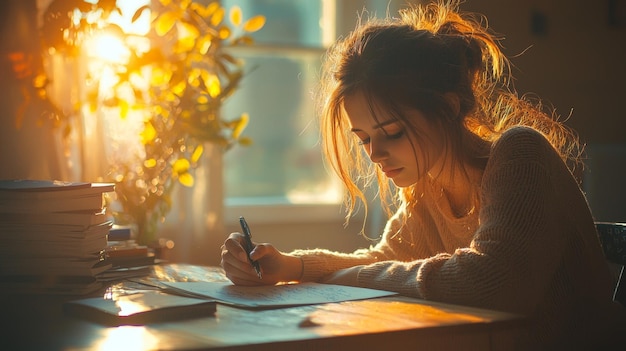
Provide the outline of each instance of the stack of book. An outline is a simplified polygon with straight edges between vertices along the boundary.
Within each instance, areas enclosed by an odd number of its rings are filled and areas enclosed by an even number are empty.
[[[152,249],[145,245],[139,245],[133,238],[133,233],[131,227],[116,225],[113,226],[109,233],[107,247],[105,251],[106,255],[106,262],[111,264],[112,268],[97,275],[100,281],[109,281],[147,275],[151,271],[151,266],[159,262],[156,258],[155,254]]]
[[[114,190],[114,185],[109,183],[85,183],[31,180],[0,180],[0,239],[3,243],[0,247],[0,288],[4,291],[38,293],[82,294],[97,290],[103,284],[95,277],[112,266],[104,260],[107,244],[107,236],[113,224],[105,213],[103,194]]]

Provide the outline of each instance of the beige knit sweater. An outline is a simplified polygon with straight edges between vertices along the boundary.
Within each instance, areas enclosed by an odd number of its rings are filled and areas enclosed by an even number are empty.
[[[541,134],[527,127],[516,127],[506,131],[493,146],[482,180],[479,209],[463,218],[455,218],[445,196],[436,188],[425,186],[423,195],[416,204],[402,207],[388,222],[381,240],[376,246],[347,254],[320,249],[295,251],[291,253],[302,257],[304,265],[303,281],[316,281],[337,270],[363,264],[358,275],[359,286],[395,291],[406,296],[506,311],[529,316],[534,324],[522,341],[528,347],[565,347],[568,342],[577,347],[591,338],[590,325],[604,331],[605,323],[620,306],[612,302],[612,281],[586,200],[574,178],[551,145]]]

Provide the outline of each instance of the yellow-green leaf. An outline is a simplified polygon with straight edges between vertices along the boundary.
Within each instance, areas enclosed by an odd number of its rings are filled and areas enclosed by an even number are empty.
[[[172,167],[173,172],[178,175],[186,173],[189,169],[190,167],[190,163],[187,159],[183,158],[178,158],[174,163]]]
[[[182,52],[182,53],[190,51],[195,47],[196,39],[199,35],[198,28],[188,23],[182,23],[178,24],[180,25],[179,32],[179,39],[177,45],[178,52]]]
[[[143,14],[145,12],[151,11],[150,10],[150,6],[148,5],[143,5],[136,10],[131,20],[131,23],[135,23]]]
[[[234,44],[239,44],[250,45],[254,43],[254,39],[251,37],[247,35],[243,35],[245,36],[237,37],[239,38],[235,39]]]
[[[251,18],[246,21],[243,27],[244,30],[248,32],[255,32],[261,29],[265,24],[266,20],[265,16],[261,15],[258,15]]]
[[[227,26],[223,26],[219,28],[219,38],[223,40],[227,39],[230,36],[231,32],[230,28],[226,27]]]
[[[215,27],[216,27],[222,22],[225,12],[224,8],[220,7],[213,13],[213,14],[211,18],[211,25]]]
[[[189,8],[194,11],[199,15],[204,18],[206,17],[206,15],[207,7],[203,6],[203,5],[196,2],[194,2],[190,4]]]
[[[206,16],[203,17],[206,18],[207,18],[213,15],[220,7],[220,3],[216,1],[214,1],[207,6],[206,11]]]
[[[158,68],[154,68],[151,73],[150,77],[151,83],[151,85],[156,86],[160,86],[164,85],[168,83],[171,77],[172,72],[168,72],[164,70]]]
[[[176,15],[172,12],[165,12],[155,20],[155,31],[159,36],[163,36],[167,33],[172,29],[176,22]]]
[[[179,83],[174,86],[171,87],[171,89],[172,93],[178,96],[182,96],[183,95],[187,85],[185,81],[183,80],[182,79]]]
[[[204,69],[200,69],[199,72],[200,76],[204,82],[208,82],[209,81],[212,74],[208,70]]]
[[[193,87],[197,87],[200,85],[199,78],[203,72],[199,69],[197,68],[193,68],[189,73],[187,78],[188,84],[192,86]]]
[[[192,0],[180,0],[180,7],[183,9],[187,9],[190,5],[192,2]]]
[[[242,19],[242,11],[240,7],[238,6],[233,6],[230,11],[230,20],[233,25],[237,27],[241,25]]]
[[[242,132],[246,127],[248,124],[249,120],[249,116],[247,113],[243,113],[240,118],[234,126],[232,134],[234,139],[238,139],[240,136]]]
[[[198,162],[200,158],[203,153],[203,146],[204,145],[200,144],[195,149],[191,157],[191,162],[196,163]]]
[[[199,38],[198,39],[197,44],[200,54],[205,55],[208,51],[210,48],[212,44],[211,36],[206,35]]]
[[[157,162],[154,158],[151,158],[144,161],[144,167],[148,168],[152,168],[156,166]]]
[[[243,146],[248,146],[252,144],[252,139],[251,139],[248,137],[242,137],[238,139],[238,143]]]
[[[127,101],[122,99],[120,99],[118,104],[120,109],[120,116],[122,119],[126,119],[128,115],[129,109],[129,105]]]
[[[47,76],[43,74],[37,74],[33,80],[33,86],[36,88],[44,88],[47,83]]]
[[[219,78],[215,75],[210,75],[208,80],[205,83],[208,89],[208,92],[211,97],[214,98],[218,97],[221,93],[221,84]]]
[[[152,124],[148,121],[144,123],[144,128],[140,136],[141,136],[141,140],[143,144],[147,144],[151,142],[155,139],[156,135],[157,134],[155,129]]]
[[[207,104],[209,102],[209,98],[205,95],[207,94],[202,94],[197,97],[196,102],[199,104]]]
[[[165,111],[162,106],[156,105],[152,107],[152,110],[155,115],[159,115],[163,113]]]
[[[178,176],[179,183],[187,187],[192,187],[194,184],[194,180],[193,176],[189,173],[183,173]]]

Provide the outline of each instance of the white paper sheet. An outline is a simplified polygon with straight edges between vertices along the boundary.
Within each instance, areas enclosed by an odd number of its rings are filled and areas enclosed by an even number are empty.
[[[273,308],[302,305],[317,304],[365,299],[396,295],[394,292],[337,285],[313,283],[287,284],[270,286],[257,286],[253,287],[237,286],[229,282],[166,282],[161,283],[176,292],[198,297],[211,298],[223,303],[242,307],[257,308]]]

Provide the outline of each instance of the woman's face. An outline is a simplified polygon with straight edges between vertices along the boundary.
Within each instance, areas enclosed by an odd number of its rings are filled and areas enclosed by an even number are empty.
[[[444,144],[440,129],[430,124],[420,111],[414,109],[405,111],[404,117],[410,119],[419,130],[417,134],[408,132],[405,125],[393,117],[391,113],[383,111],[375,111],[377,118],[373,115],[368,101],[363,94],[359,93],[348,96],[345,100],[344,105],[351,126],[351,130],[359,139],[372,162],[376,163],[389,178],[399,187],[407,187],[414,184],[428,172],[434,172],[433,168],[441,166]],[[419,139],[414,135],[420,135]]]

